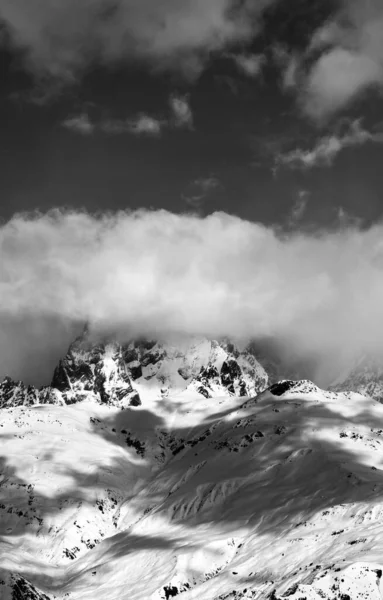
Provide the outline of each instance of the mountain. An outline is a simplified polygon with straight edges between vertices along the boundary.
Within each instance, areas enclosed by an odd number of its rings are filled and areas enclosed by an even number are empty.
[[[15,382],[9,377],[5,377],[1,383],[0,381],[0,408],[12,408],[18,406],[41,404],[63,404],[64,400],[60,392],[56,389],[49,386],[43,387],[39,389],[29,385],[25,385],[22,381]]]
[[[72,343],[66,355],[59,363],[54,373],[51,385],[38,389],[13,381],[7,377],[0,385],[0,407],[51,403],[70,404],[92,398],[102,403],[123,407],[141,405],[141,395],[153,397],[165,397],[171,393],[176,394],[187,390],[207,398],[225,395],[245,396],[254,394],[266,388],[268,383],[268,374],[251,352],[247,349],[239,350],[233,343],[194,338],[171,343],[142,340],[121,344],[114,341],[95,342],[86,330],[81,336]]]
[[[136,404],[140,403],[140,393],[164,397],[171,393],[178,393],[188,389],[208,397],[229,394],[244,396],[253,394],[267,386],[268,378],[267,373],[252,354],[247,350],[240,351],[233,343],[194,338],[172,342],[160,342],[144,340],[135,341],[125,344],[114,342],[95,344],[87,333],[71,344],[67,355],[55,370],[52,385],[63,393],[67,402],[91,392],[99,396],[101,402],[121,403],[121,401]]]
[[[40,391],[6,380],[2,392],[7,398],[0,413],[0,600],[159,600],[179,596],[185,600],[273,599],[310,600],[377,600],[382,598],[383,502],[383,405],[355,392],[323,391],[309,381],[278,381],[267,388],[267,375],[253,355],[225,342],[189,341],[179,345],[137,341],[124,345],[109,342],[93,344],[87,334],[76,340],[55,370],[51,386]]]
[[[364,355],[349,369],[348,369],[335,380],[329,388],[334,391],[349,390],[354,391],[370,397],[380,402],[383,402],[383,361],[377,359],[368,355]]]

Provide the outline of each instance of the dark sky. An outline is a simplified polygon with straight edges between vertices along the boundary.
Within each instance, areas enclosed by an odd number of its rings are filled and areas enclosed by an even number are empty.
[[[378,40],[381,29],[371,26],[383,21],[380,3],[298,0],[271,0],[236,3],[226,0],[207,2],[136,0],[77,2],[62,0],[60,10],[47,1],[19,0],[12,3],[0,0],[0,17],[3,23],[1,65],[0,119],[1,135],[0,215],[5,221],[17,212],[61,206],[98,211],[143,207],[164,208],[177,212],[196,211],[204,215],[221,209],[248,219],[285,227],[335,225],[342,219],[360,219],[365,225],[381,217],[383,180],[383,136],[382,132],[383,44]]]

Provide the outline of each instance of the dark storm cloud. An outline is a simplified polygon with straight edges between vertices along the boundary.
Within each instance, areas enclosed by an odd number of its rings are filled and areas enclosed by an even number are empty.
[[[233,43],[249,41],[258,29],[258,18],[264,8],[275,0],[245,0],[239,3],[234,0],[67,0],[0,0],[0,17],[6,27],[7,39],[11,46],[23,52],[27,66],[32,72],[41,76],[52,76],[69,81],[95,60],[105,64],[138,58],[149,62],[157,68],[181,68],[184,75],[193,77],[200,72],[209,53],[221,50]]]

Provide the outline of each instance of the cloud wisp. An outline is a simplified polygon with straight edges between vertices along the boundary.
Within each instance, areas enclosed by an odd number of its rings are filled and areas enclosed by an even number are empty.
[[[81,113],[81,114],[69,117],[62,122],[62,126],[67,129],[74,132],[84,136],[91,135],[95,130],[95,125],[90,119],[88,113]]]
[[[246,54],[242,53],[243,54],[232,54],[228,55],[234,62],[238,70],[242,73],[248,77],[255,79],[261,76],[264,66],[266,62],[266,57],[262,54],[256,54],[250,53]]]
[[[364,129],[361,125],[360,120],[356,120],[350,124],[347,132],[342,135],[334,134],[321,137],[316,143],[314,147],[310,149],[297,148],[287,152],[278,154],[275,160],[275,168],[284,167],[306,170],[318,167],[330,167],[334,162],[337,157],[344,149],[354,147],[361,146],[367,143],[383,143],[383,131],[371,132]]]
[[[167,124],[165,120],[163,120],[141,113],[135,117],[126,120],[114,119],[101,120],[98,124],[95,125],[95,129],[108,134],[119,134],[128,133],[139,136],[159,137]]]
[[[288,225],[291,227],[296,227],[302,220],[305,214],[308,204],[310,196],[310,192],[306,190],[300,190],[298,193],[298,197],[291,209],[290,214],[288,220]]]
[[[98,132],[114,135],[129,133],[137,136],[160,137],[165,130],[176,129],[180,129],[193,130],[193,113],[187,96],[182,96],[172,95],[169,100],[169,116],[157,117],[142,113],[126,119],[104,118],[92,121],[87,113],[82,113],[78,115],[68,117],[60,124],[65,128],[75,133],[83,135],[91,135]]]
[[[171,116],[169,120],[169,125],[176,128],[189,129],[193,129],[193,114],[190,105],[188,96],[178,96],[174,95],[169,100],[171,112]]]
[[[190,184],[189,189],[187,193],[183,194],[183,198],[186,202],[186,203],[195,208],[199,208],[210,192],[222,186],[222,185],[218,178],[213,175],[206,177],[202,177],[195,180]]]
[[[93,216],[83,213],[62,213],[56,211],[46,215],[16,216],[0,228],[2,255],[0,270],[0,357],[1,371],[31,379],[36,378],[34,368],[40,353],[39,377],[47,377],[52,368],[42,359],[57,351],[61,342],[63,353],[70,333],[79,323],[89,322],[94,331],[116,331],[122,336],[143,335],[189,334],[243,338],[272,337],[289,343],[289,352],[305,357],[310,353],[335,362],[345,355],[356,354],[365,350],[383,352],[383,343],[377,326],[383,319],[383,225],[379,224],[366,231],[352,225],[336,231],[314,234],[294,232],[281,236],[273,229],[221,213],[202,218],[192,215],[177,215],[162,211],[122,213]]]

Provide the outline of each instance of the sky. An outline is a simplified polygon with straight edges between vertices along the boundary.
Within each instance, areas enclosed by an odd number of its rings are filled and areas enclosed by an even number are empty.
[[[253,221],[286,226],[297,220],[306,225],[334,225],[345,213],[368,224],[381,216],[383,121],[381,94],[383,82],[383,45],[380,37],[383,9],[379,0],[237,0],[162,0],[157,2],[137,0],[59,0],[0,0],[2,82],[0,100],[2,177],[0,183],[2,220],[6,220],[16,212],[62,206],[97,211],[144,207],[166,209],[177,212],[196,211],[204,215],[220,209]]]
[[[212,280],[219,289],[208,289],[192,253],[193,243],[179,255],[196,279],[190,279],[208,301],[203,309],[198,300],[187,308],[199,316],[191,319],[178,314],[185,302],[185,291],[179,294],[179,303],[166,304],[150,322],[154,331],[162,321],[170,328],[195,333],[209,330],[215,303],[237,305],[232,317],[236,330],[228,332],[223,320],[211,327],[211,333],[242,335],[245,329],[255,335],[274,334],[266,302],[261,302],[260,255],[276,277],[263,294],[273,299],[286,293],[284,253],[292,258],[288,268],[307,308],[333,297],[326,310],[312,310],[303,319],[309,332],[314,321],[329,335],[335,323],[341,323],[337,336],[355,350],[361,338],[347,334],[355,321],[371,333],[362,341],[374,345],[371,323],[365,324],[363,294],[359,294],[347,319],[342,319],[349,282],[355,275],[380,292],[379,228],[382,216],[383,168],[383,4],[378,0],[23,0],[0,0],[0,52],[2,84],[0,90],[1,162],[0,195],[0,293],[2,300],[0,324],[0,372],[35,379],[25,365],[32,362],[36,380],[44,380],[39,364],[62,352],[80,321],[92,319],[105,322],[105,314],[118,314],[113,326],[144,322],[141,294],[132,295],[123,270],[132,273],[130,259],[141,266],[141,289],[149,289],[152,303],[161,284],[153,273],[153,263],[173,290],[169,260],[157,265],[157,237],[149,232],[152,219],[163,225],[176,249],[184,229],[191,240],[200,231],[210,232],[212,244],[200,239],[201,247],[212,260]],[[86,290],[77,282],[87,280],[88,259],[82,259],[80,272],[61,237],[63,231],[82,257],[91,248],[104,268],[125,281],[120,290],[103,292],[99,310],[95,308],[101,283],[95,275]],[[226,222],[234,229],[236,245],[243,234],[242,254],[227,255],[229,277],[216,257]],[[278,328],[286,337],[296,330],[301,309],[294,290],[287,289],[287,306]],[[120,247],[111,249],[108,234],[122,230],[131,235],[132,222],[138,229],[137,246],[128,247],[122,236]],[[243,275],[235,302],[227,291],[233,284],[232,267]],[[380,294],[370,312],[379,319]],[[317,278],[307,287],[307,264]],[[361,249],[365,272],[359,269],[357,247]],[[123,293],[129,313],[115,300]],[[334,267],[328,248],[340,253]],[[262,239],[271,252],[261,252],[258,240]],[[31,357],[31,346],[42,351]],[[294,349],[303,341],[295,335]],[[51,294],[52,286],[64,301]],[[295,253],[300,247],[308,256]],[[340,277],[342,264],[348,270]],[[244,308],[254,302],[254,310]]]

